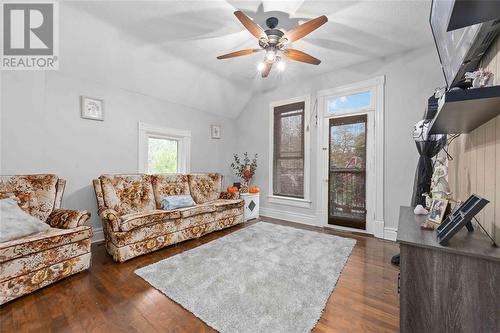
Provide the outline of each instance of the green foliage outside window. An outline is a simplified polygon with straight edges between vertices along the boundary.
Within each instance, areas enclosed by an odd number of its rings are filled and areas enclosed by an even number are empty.
[[[148,173],[177,173],[178,142],[175,140],[161,139],[153,138],[148,138]]]

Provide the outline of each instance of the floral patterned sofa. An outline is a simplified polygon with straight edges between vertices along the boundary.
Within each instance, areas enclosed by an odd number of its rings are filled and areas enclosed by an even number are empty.
[[[148,175],[144,174],[122,175],[103,175],[93,181],[97,202],[99,214],[103,222],[103,227],[107,252],[118,262],[123,262],[130,259],[188,239],[197,238],[213,231],[219,230],[243,222],[243,201],[239,198],[239,194],[222,192],[223,179],[221,174],[164,174]],[[191,195],[197,205],[191,207],[167,211],[160,209],[161,198],[168,195]]]
[[[92,229],[88,226],[83,226],[90,216],[90,212],[60,209],[65,184],[65,180],[59,178],[55,175],[46,174],[44,175],[7,176],[0,176],[0,199],[11,197],[16,197],[22,210],[52,226],[47,231],[0,243],[0,305],[46,286],[61,279],[89,268],[91,260],[91,245]]]

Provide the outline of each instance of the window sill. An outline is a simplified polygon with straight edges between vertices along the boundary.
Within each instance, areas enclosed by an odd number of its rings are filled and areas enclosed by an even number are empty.
[[[269,195],[267,200],[271,203],[279,204],[297,207],[304,208],[310,208],[312,203],[310,200],[289,197],[279,196]]]

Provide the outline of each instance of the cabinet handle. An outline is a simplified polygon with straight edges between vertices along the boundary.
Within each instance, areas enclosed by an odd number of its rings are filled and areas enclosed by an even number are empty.
[[[398,282],[397,289],[399,295],[400,293],[400,279],[401,281],[400,273],[398,273]]]

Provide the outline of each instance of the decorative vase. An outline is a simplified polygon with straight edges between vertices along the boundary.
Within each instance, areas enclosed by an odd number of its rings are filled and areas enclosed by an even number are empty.
[[[249,191],[249,183],[245,182],[243,182],[242,184],[241,182],[240,188],[240,192],[243,193],[248,193]]]

